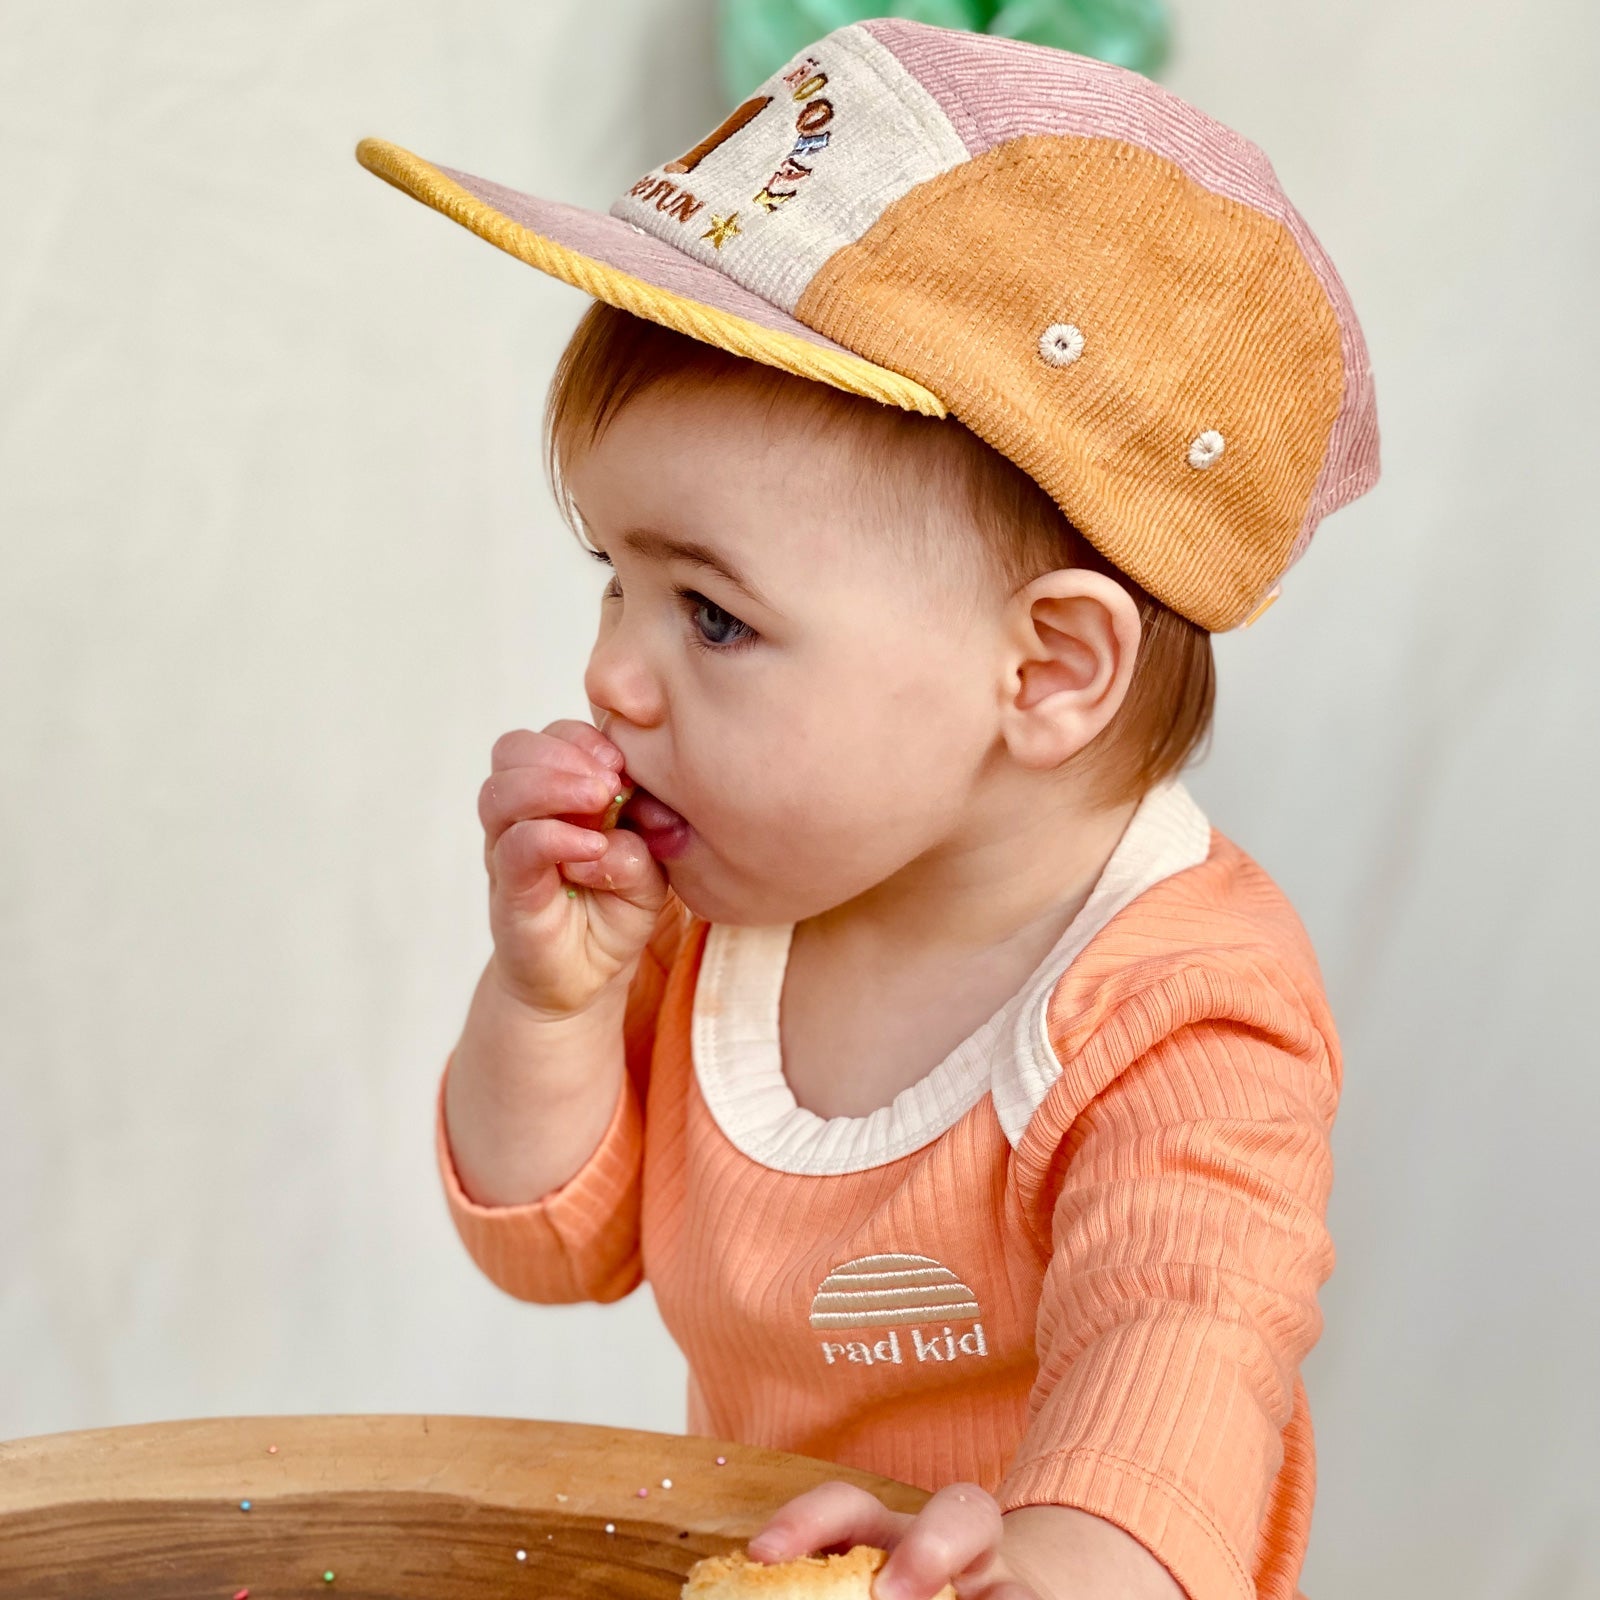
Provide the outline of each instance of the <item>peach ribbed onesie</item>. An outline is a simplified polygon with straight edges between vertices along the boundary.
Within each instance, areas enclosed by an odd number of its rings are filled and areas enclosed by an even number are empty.
[[[783,1077],[777,1016],[791,928],[708,925],[671,897],[629,991],[624,1086],[602,1144],[569,1182],[532,1205],[480,1207],[460,1188],[438,1096],[436,1150],[454,1222],[474,1260],[507,1293],[535,1302],[615,1301],[647,1279],[690,1368],[687,1431],[832,1459],[932,1489],[956,1479],[984,1484],[1007,1510],[1032,1503],[1078,1506],[1121,1525],[1164,1562],[1192,1600],[1296,1600],[1315,1484],[1313,1435],[1299,1366],[1322,1329],[1316,1294],[1335,1263],[1324,1215],[1332,1177],[1329,1137],[1342,1079],[1339,1046],[1308,935],[1281,891],[1255,861],[1211,827],[1179,780],[1147,793],[1083,909],[1016,996],[924,1078],[869,1116],[822,1119],[798,1106]]]

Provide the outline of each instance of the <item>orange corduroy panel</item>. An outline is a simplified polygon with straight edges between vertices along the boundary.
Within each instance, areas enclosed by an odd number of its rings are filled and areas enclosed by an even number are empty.
[[[1034,134],[1020,137],[924,182],[890,206],[861,239],[836,251],[806,287],[795,312],[808,326],[931,388],[958,419],[1030,474],[1106,557],[1163,601],[1215,632],[1247,618],[1285,568],[1311,499],[1344,388],[1339,328],[1326,294],[1282,223],[1200,185],[1152,151],[1115,140]],[[1054,324],[1071,324],[1084,336],[1081,355],[1059,366],[1040,356],[1039,338]],[[1190,446],[1211,430],[1223,437],[1223,453],[1206,468],[1190,465]]]

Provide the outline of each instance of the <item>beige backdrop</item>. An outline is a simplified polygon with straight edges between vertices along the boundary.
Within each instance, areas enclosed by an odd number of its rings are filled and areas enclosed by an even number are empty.
[[[452,1233],[431,1169],[432,1093],[489,945],[475,797],[498,733],[585,712],[580,676],[601,577],[560,529],[536,459],[537,413],[556,352],[586,302],[376,182],[350,153],[367,132],[517,186],[600,207],[665,153],[686,148],[720,117],[706,0],[74,4],[0,2],[0,1185],[0,1436],[207,1413],[370,1410],[488,1412],[681,1428],[684,1370],[644,1290],[617,1307],[526,1308],[477,1277]],[[1331,1221],[1339,1258],[1308,1370],[1321,1482],[1305,1590],[1315,1600],[1573,1600],[1600,1592],[1595,1006],[1600,543],[1595,531],[1598,41],[1592,6],[1474,8],[1433,0],[1178,0],[1179,55],[1166,81],[1261,143],[1345,275],[1373,347],[1387,468],[1375,494],[1331,519],[1259,627],[1224,640],[1216,750],[1189,780],[1214,821],[1279,877],[1316,938],[1347,1051]]]

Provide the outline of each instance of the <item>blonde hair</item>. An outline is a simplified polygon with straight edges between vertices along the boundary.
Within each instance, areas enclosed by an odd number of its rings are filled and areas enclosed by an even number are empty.
[[[1128,592],[1139,612],[1142,633],[1132,679],[1121,707],[1101,733],[1066,765],[1083,774],[1096,801],[1107,806],[1131,802],[1205,752],[1215,701],[1215,668],[1209,631],[1172,610],[1105,559],[1034,480],[953,417],[934,418],[886,405],[755,363],[596,300],[582,317],[558,361],[548,393],[543,421],[545,468],[564,520],[581,537],[580,521],[567,488],[564,468],[592,446],[623,406],[648,387],[717,379],[736,369],[749,384],[807,405],[819,419],[852,422],[861,471],[883,490],[903,487],[909,475],[924,491],[956,485],[978,537],[963,541],[933,540],[910,520],[888,519],[888,535],[925,568],[931,558],[970,595],[974,556],[983,575],[1011,595],[1045,572],[1078,566],[1110,576]]]

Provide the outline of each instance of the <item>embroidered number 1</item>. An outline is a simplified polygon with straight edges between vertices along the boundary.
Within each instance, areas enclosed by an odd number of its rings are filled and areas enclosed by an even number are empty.
[[[685,173],[691,171],[707,156],[753,120],[770,101],[771,96],[758,96],[747,100],[738,107],[710,134],[680,158],[664,166],[662,170],[669,173]]]

